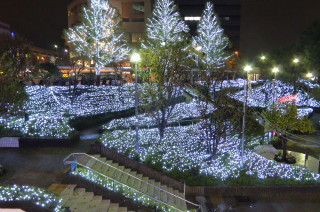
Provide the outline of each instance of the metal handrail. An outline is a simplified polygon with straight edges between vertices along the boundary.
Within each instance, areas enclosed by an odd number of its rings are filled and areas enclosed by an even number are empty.
[[[118,181],[99,172],[95,170],[94,170],[87,166],[74,161],[67,161],[68,158],[72,156],[79,155],[84,155],[93,159],[110,167],[135,179],[140,181],[157,189],[168,194],[181,200],[186,202],[186,203],[190,204],[199,208],[201,208],[201,206],[185,199],[170,192],[159,187],[148,182],[137,177],[126,172],[100,160],[97,158],[92,156],[85,153],[70,153],[63,161],[65,165],[75,163],[92,171],[93,171],[118,183],[136,191],[144,195],[148,196],[148,197],[166,205],[179,211],[183,211],[179,209],[160,200],[136,189],[129,186]]]

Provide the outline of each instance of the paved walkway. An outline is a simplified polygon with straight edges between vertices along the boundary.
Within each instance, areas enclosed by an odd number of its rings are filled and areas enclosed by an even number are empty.
[[[95,141],[92,140],[81,140],[78,145],[73,147],[67,148],[0,148],[0,163],[6,169],[7,173],[4,177],[0,177],[0,184],[4,185],[9,184],[29,185],[34,186],[38,186],[44,188],[48,188],[52,183],[56,183],[61,181],[64,177],[63,173],[69,167],[64,165],[62,161],[66,156],[72,152],[86,152],[90,149],[90,145]]]
[[[297,152],[289,151],[288,150],[288,154],[290,154],[297,158],[296,159],[297,163],[294,165],[298,165],[302,167],[305,167],[311,171],[318,173],[319,164],[319,160],[311,156],[308,156],[308,160],[307,158],[306,163],[305,165],[305,154]],[[268,153],[264,153],[260,154],[262,156],[270,160],[274,160],[274,158],[275,154],[267,152]]]

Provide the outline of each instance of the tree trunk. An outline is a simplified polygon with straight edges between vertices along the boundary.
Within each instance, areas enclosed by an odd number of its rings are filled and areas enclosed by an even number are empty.
[[[282,145],[283,155],[282,159],[283,161],[287,161],[287,141],[283,136],[281,140],[282,140]]]
[[[100,84],[100,74],[98,75],[96,75],[96,85],[99,86]]]
[[[163,140],[166,125],[165,112],[162,112],[161,119],[159,125],[159,129],[160,141],[162,141],[162,138]]]

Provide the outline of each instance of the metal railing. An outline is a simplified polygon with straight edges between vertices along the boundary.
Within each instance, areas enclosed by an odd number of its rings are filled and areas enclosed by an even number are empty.
[[[165,193],[175,198],[177,198],[189,204],[198,208],[197,211],[200,209],[201,211],[201,206],[192,202],[189,201],[181,197],[166,190],[148,182],[122,170],[107,163],[98,159],[98,158],[92,156],[85,153],[70,153],[63,161],[65,165],[67,165],[76,164],[96,173],[111,180],[112,181],[117,183],[145,196],[169,207],[175,210],[180,211],[184,211],[180,209],[155,197],[151,196],[150,195],[143,192],[123,183],[111,177],[101,173],[89,167],[84,164],[79,163],[77,159],[77,156],[85,156],[92,159],[96,160],[96,161],[101,163],[124,174],[137,180],[147,185],[148,186],[152,186],[153,188]],[[75,160],[69,160],[72,156]],[[159,197],[160,199],[161,197],[161,193],[160,193]]]

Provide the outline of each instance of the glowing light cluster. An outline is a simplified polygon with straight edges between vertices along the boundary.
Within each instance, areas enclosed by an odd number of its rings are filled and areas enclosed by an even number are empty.
[[[307,80],[301,79],[298,81],[306,85],[310,88],[312,89],[315,88],[319,88],[320,86],[319,84],[313,83],[309,81],[311,80]]]
[[[260,86],[249,90],[247,102],[248,106],[253,107],[267,107],[272,105],[273,103],[273,83],[269,82],[268,82]],[[320,102],[311,97],[310,96],[309,94],[301,90],[298,90],[297,95],[298,95],[298,99],[297,106],[314,107],[320,107]],[[278,80],[275,87],[276,91],[276,97],[277,99],[284,96],[289,96],[294,94],[294,87],[291,85],[282,82]],[[243,102],[244,100],[244,91],[242,90],[231,96],[232,97],[238,100]]]
[[[62,208],[61,204],[62,200],[53,194],[41,188],[34,187],[30,186],[25,186],[11,185],[9,186],[0,186],[0,202],[3,201],[7,202],[8,201],[30,201],[39,206],[50,209],[55,212],[65,211]]]
[[[31,115],[30,116],[29,121],[25,121],[24,118],[19,118],[13,121],[7,123],[7,128],[14,129],[20,131],[22,134],[33,137],[38,137],[61,138],[67,138],[74,129],[70,127],[68,121],[70,120],[66,118],[57,114],[56,116],[48,116],[40,114],[33,114]]]
[[[185,119],[190,118],[190,123],[192,122],[193,118],[198,118],[201,116],[201,112],[203,112],[205,107],[205,103],[203,102],[198,102],[197,100],[193,99],[191,102],[187,103],[181,103],[177,104],[173,110],[171,115],[168,121],[168,123],[179,122],[183,120],[181,119]],[[135,117],[131,117],[129,118],[125,118],[112,120],[112,121],[101,127],[104,129],[114,129],[120,127],[128,128],[133,127],[135,127],[136,122],[136,118]],[[153,117],[146,114],[142,114],[138,116],[138,118],[139,122],[137,123],[141,126],[154,126],[156,125],[156,121]],[[216,109],[211,105],[209,105],[207,109],[206,114],[212,113]]]
[[[184,38],[184,34],[190,30],[186,24],[182,19],[177,11],[176,5],[174,4],[173,0],[157,0],[154,8],[152,17],[150,18],[146,28],[147,28],[147,35],[149,39],[156,43],[161,43],[162,46],[164,46],[168,43],[172,43],[181,42]],[[153,45],[150,42],[149,45]]]
[[[206,6],[198,26],[197,35],[193,39],[193,46],[199,47],[201,54],[197,52],[192,53],[195,63],[201,65],[199,66],[204,68],[207,72],[212,71],[225,67],[226,61],[232,56],[225,51],[229,44],[228,38],[224,34],[224,32],[220,25],[219,21],[213,10],[213,3],[207,2]]]
[[[29,121],[24,121],[24,118],[20,117],[0,117],[0,123],[5,125],[8,128],[18,130],[25,135],[35,137],[43,137],[66,138],[74,130],[69,125],[69,120],[74,117],[100,114],[108,112],[121,111],[134,107],[134,85],[129,83],[120,87],[118,86],[77,86],[76,92],[67,86],[53,86],[49,87],[41,86],[27,86],[26,90],[29,96],[29,100],[25,104],[23,112],[27,113],[29,117]],[[183,96],[183,90],[178,88],[175,89],[179,89],[178,96]],[[139,84],[139,90],[143,91],[144,87],[143,84]]]
[[[226,88],[243,88],[246,81],[246,80],[241,79],[238,79],[234,80],[226,80],[220,81],[216,83],[212,82],[211,83],[212,86],[216,86],[211,88],[212,90],[219,91]],[[202,81],[197,81],[197,83],[201,85],[204,85],[208,82]],[[255,84],[258,82],[256,81],[251,81],[251,84]]]
[[[134,106],[134,100],[132,96],[133,85],[126,85],[121,87],[103,86],[98,87],[94,86],[78,86],[77,91],[79,95],[73,95],[73,90],[69,90],[69,87],[65,86],[54,86],[50,87],[38,86],[30,86],[26,87],[29,98],[24,107],[25,112],[28,114],[30,120],[26,121],[20,117],[0,117],[0,123],[5,124],[7,128],[18,130],[25,135],[35,137],[43,137],[66,138],[74,130],[69,125],[69,119],[76,116],[91,115],[113,111],[124,110]]]
[[[160,143],[159,133],[157,129],[142,129],[139,131],[140,137],[140,155],[141,160],[145,161],[152,158],[152,164],[161,163],[164,170],[170,171],[176,169],[184,172],[193,168],[199,168],[201,173],[215,177],[224,180],[238,177],[242,169],[241,164],[242,159],[240,155],[239,148],[240,140],[238,139],[239,135],[229,136],[218,145],[217,157],[215,159],[208,161],[210,155],[207,153],[203,138],[205,138],[205,133],[202,129],[201,122],[190,126],[178,127],[168,127],[165,135]],[[264,179],[276,176],[285,179],[293,179],[302,181],[315,180],[320,180],[320,176],[305,169],[300,167],[278,163],[262,157],[250,150],[246,148],[244,159],[244,168],[247,174],[254,175],[260,179]],[[107,147],[114,148],[119,152],[129,154],[129,157],[133,157],[137,154],[135,150],[134,130],[115,130],[111,132],[105,132],[101,138],[102,143]]]
[[[95,62],[96,75],[100,75],[100,71],[106,64],[110,64],[112,62],[119,62],[125,59],[130,50],[125,43],[124,33],[119,33],[119,18],[116,9],[112,8],[109,1],[101,0],[90,0],[88,7],[84,7],[83,11],[81,14],[81,24],[73,27],[66,31],[67,41],[78,55],[87,57]]]

